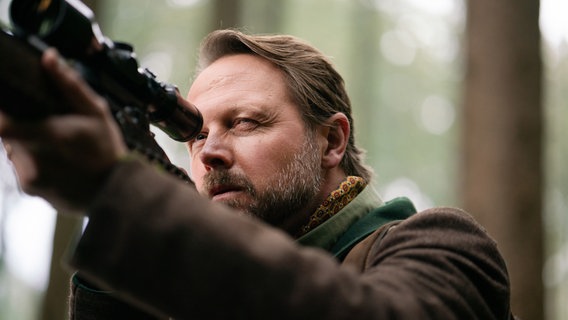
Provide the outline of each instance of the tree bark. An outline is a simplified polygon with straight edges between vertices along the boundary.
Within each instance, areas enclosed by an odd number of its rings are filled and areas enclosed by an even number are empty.
[[[539,12],[539,0],[470,0],[468,4],[466,36],[466,69],[463,147],[463,206],[472,213],[496,240],[507,262],[511,278],[513,312],[523,319],[544,319],[542,272],[543,260],[542,203],[543,199],[542,136],[543,119],[542,96],[542,65],[540,51]]]

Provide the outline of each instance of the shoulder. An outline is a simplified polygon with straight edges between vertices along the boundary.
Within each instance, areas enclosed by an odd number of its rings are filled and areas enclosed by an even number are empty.
[[[504,294],[508,294],[509,279],[505,262],[500,253],[496,243],[479,223],[468,213],[460,209],[447,207],[437,207],[419,212],[404,220],[390,224],[380,228],[353,248],[343,263],[352,266],[364,273],[380,269],[392,271],[396,270],[397,275],[405,271],[411,274],[422,274],[427,273],[469,285],[475,286],[474,282],[495,285],[494,289]]]
[[[345,264],[355,266],[367,279],[390,286],[397,291],[404,292],[406,283],[421,294],[420,303],[429,304],[432,300],[454,305],[456,314],[483,314],[482,318],[490,319],[505,318],[508,311],[510,290],[506,266],[495,242],[478,222],[466,212],[457,208],[437,207],[420,212],[384,230],[378,230],[354,248],[348,257],[351,261],[346,259]]]
[[[437,241],[446,242],[452,242],[454,241],[461,242],[465,239],[470,238],[482,240],[492,246],[497,245],[486,231],[470,214],[463,210],[451,207],[436,207],[419,212],[400,223],[396,228],[399,232],[398,236],[416,237],[409,234],[415,234],[418,236],[426,236],[419,242],[432,243]],[[452,236],[449,240],[447,236]]]
[[[453,253],[470,257],[474,255],[487,258],[500,257],[496,243],[483,227],[468,213],[458,208],[446,207],[436,207],[419,212],[398,224],[395,229],[390,230],[381,243],[376,243],[375,254],[382,252],[387,255],[399,250],[408,249],[412,247],[423,250],[435,250],[438,254]]]
[[[498,260],[499,264],[504,264],[497,248],[497,244],[480,224],[468,213],[458,208],[446,207],[437,207],[419,212],[394,226],[385,233],[380,242],[374,242],[369,250],[369,255],[373,255],[374,263],[380,260],[407,250],[426,253],[435,253],[434,258],[447,255],[455,255],[474,260]]]
[[[425,249],[443,248],[454,251],[459,251],[476,247],[481,250],[496,250],[496,244],[481,225],[469,214],[463,210],[451,207],[435,207],[417,213],[405,219],[397,220],[382,226],[375,231],[353,248],[346,259],[346,263],[352,263],[355,256],[359,260],[364,257],[366,261],[357,261],[358,264],[365,263],[358,268],[367,268],[371,262],[370,259],[376,257],[385,257],[398,251],[414,247]]]

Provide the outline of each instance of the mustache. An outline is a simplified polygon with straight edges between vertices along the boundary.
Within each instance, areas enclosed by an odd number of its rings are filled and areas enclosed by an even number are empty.
[[[253,196],[256,196],[256,191],[252,183],[245,175],[236,173],[232,173],[228,171],[224,170],[213,170],[204,175],[203,180],[203,187],[208,194],[212,189],[221,185],[226,186],[238,187],[244,190]]]

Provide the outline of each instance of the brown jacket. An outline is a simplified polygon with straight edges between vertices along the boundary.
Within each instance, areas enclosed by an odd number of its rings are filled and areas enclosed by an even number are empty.
[[[301,246],[282,232],[202,198],[190,187],[184,185],[144,164],[134,161],[127,161],[117,168],[90,212],[89,224],[75,251],[71,264],[90,285],[114,292],[110,294],[94,292],[81,286],[74,286],[71,307],[72,319],[147,319],[172,317],[179,319],[509,319],[509,286],[506,268],[493,240],[464,212],[449,208],[436,208],[419,213],[389,229],[380,229],[353,248],[342,264],[322,249]]]

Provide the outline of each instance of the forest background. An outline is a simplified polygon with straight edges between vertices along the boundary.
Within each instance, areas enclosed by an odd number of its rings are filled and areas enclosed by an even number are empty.
[[[99,0],[86,2],[95,12],[104,34],[113,40],[133,43],[141,65],[153,71],[161,80],[177,84],[184,95],[189,88],[199,42],[210,30],[235,26],[250,33],[286,33],[301,37],[328,54],[344,77],[353,101],[356,133],[359,143],[367,152],[367,161],[376,171],[375,184],[385,199],[408,195],[421,210],[437,204],[464,207],[474,215],[498,241],[507,260],[512,278],[514,312],[523,319],[568,319],[568,273],[568,178],[567,107],[568,89],[568,5],[562,0],[509,0],[497,2],[489,0],[180,0]],[[61,263],[66,245],[82,223],[57,214],[44,201],[18,193],[6,159],[0,158],[0,319],[64,319],[69,275]],[[159,141],[177,165],[188,168],[188,162],[183,145],[171,142],[157,131]],[[6,23],[9,0],[0,0],[0,18]]]

